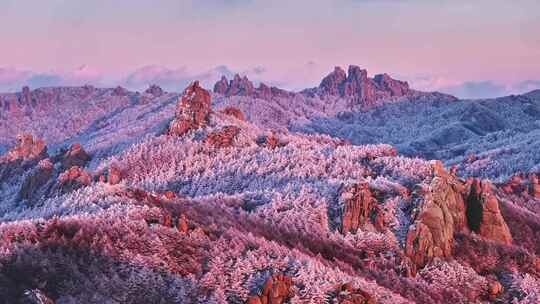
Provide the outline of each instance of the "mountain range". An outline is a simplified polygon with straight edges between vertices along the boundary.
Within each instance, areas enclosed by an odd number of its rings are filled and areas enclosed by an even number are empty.
[[[485,100],[464,100],[442,93],[417,91],[385,74],[372,76],[356,65],[346,71],[337,66],[316,87],[294,92],[261,84],[255,86],[247,77],[221,78],[210,91],[195,81],[182,92],[166,92],[154,84],[143,92],[132,92],[123,88],[67,87],[41,88],[0,95],[0,268],[0,303],[300,303],[539,303],[540,283],[540,91]]]

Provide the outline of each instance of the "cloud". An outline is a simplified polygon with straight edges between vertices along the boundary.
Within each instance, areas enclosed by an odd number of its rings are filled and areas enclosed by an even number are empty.
[[[89,84],[100,86],[105,84],[103,81],[103,75],[97,70],[92,69],[85,65],[71,71],[57,72],[37,72],[12,68],[0,68],[0,91],[5,92],[19,91],[22,86],[29,86],[32,88],[56,86],[73,86]]]
[[[157,84],[169,91],[180,91],[193,81],[198,79],[204,86],[211,87],[223,75],[229,78],[235,74],[226,66],[222,65],[203,72],[190,72],[185,66],[177,69],[170,69],[166,67],[154,65],[150,65],[137,69],[126,77],[121,83],[129,89],[142,90],[150,84]]]
[[[465,81],[461,81],[440,76],[421,75],[423,76],[407,77],[403,78],[408,80],[412,88],[423,91],[438,91],[451,94],[457,97],[467,99],[488,98],[492,98],[516,94],[521,94],[529,92],[536,89],[540,89],[540,80],[524,80],[512,83],[502,83],[491,80]]]
[[[506,86],[490,81],[468,81],[456,86],[441,89],[441,91],[457,96],[461,98],[473,99],[478,98],[486,98],[499,97],[507,94],[507,90]]]

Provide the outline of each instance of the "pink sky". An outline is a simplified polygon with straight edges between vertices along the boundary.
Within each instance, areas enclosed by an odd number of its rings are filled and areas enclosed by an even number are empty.
[[[472,83],[480,95],[496,95],[540,86],[540,1],[472,1],[372,0],[308,0],[288,1],[220,0],[175,1],[123,0],[114,1],[52,0],[35,1],[25,0],[3,0],[0,4],[0,35],[3,41],[0,50],[0,90],[15,90],[22,84],[66,84],[127,85],[127,79],[135,73],[139,80],[167,79],[172,87],[175,81],[196,77],[207,77],[210,83],[223,70],[215,67],[226,66],[228,71],[246,73],[249,77],[293,89],[317,85],[321,78],[335,66],[353,64],[367,68],[370,74],[387,72],[395,77],[407,80],[416,88],[426,90],[438,89],[459,91]],[[137,89],[144,84],[132,81],[130,85]],[[152,73],[146,79],[142,73]]]

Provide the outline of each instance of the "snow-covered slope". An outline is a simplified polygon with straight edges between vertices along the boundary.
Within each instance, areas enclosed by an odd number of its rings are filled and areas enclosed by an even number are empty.
[[[21,138],[18,146],[0,160],[0,222],[0,295],[10,304],[35,294],[63,303],[265,303],[341,303],[354,300],[363,303],[432,303],[507,302],[536,303],[540,284],[538,264],[540,220],[534,209],[539,202],[535,185],[515,194],[478,179],[463,180],[437,162],[401,156],[389,145],[352,145],[340,138],[291,132],[285,129],[269,131],[249,122],[236,109],[209,109],[210,94],[194,83],[178,103],[172,96],[154,99],[154,103],[134,103],[105,118],[77,138],[93,159],[89,162],[79,146],[48,154],[42,142],[30,137]]]

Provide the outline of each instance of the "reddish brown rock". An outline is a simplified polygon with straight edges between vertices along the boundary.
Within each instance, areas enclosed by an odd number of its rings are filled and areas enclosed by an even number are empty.
[[[248,298],[247,303],[254,304],[282,304],[291,299],[294,295],[292,288],[293,283],[292,278],[284,275],[274,275],[265,282],[262,290],[260,295],[253,295]]]
[[[129,93],[130,92],[126,89],[120,86],[118,86],[113,90],[112,95],[115,96],[127,96]]]
[[[482,181],[478,179],[469,179],[468,182],[469,193],[467,199],[467,217],[470,228],[482,237],[486,239],[508,244],[512,244],[512,237],[509,229],[503,217],[499,208],[499,203],[493,191],[493,185],[487,180]]]
[[[242,111],[235,107],[229,106],[222,110],[222,114],[223,113],[227,115],[232,116],[239,120],[244,121],[246,121],[246,119]]]
[[[224,75],[214,86],[213,92],[229,97],[234,96],[247,96],[261,99],[270,100],[281,97],[285,98],[294,96],[295,93],[290,92],[274,87],[270,87],[261,82],[258,88],[255,88],[253,84],[246,76],[242,77],[236,74],[230,82]]]
[[[275,149],[280,147],[284,147],[288,144],[285,142],[280,141],[278,137],[274,134],[268,134],[270,135],[265,135],[257,137],[256,143],[260,146],[266,147],[271,149]]]
[[[364,291],[360,289],[355,289],[351,283],[347,283],[337,287],[335,294],[335,299],[337,303],[346,304],[376,304],[375,300],[369,293]]]
[[[111,166],[110,168],[109,166],[107,180],[109,184],[114,185],[120,183],[124,176],[123,171],[118,168],[114,166]]]
[[[178,230],[184,233],[187,233],[189,229],[189,227],[187,219],[185,215],[183,213],[178,220]]]
[[[367,74],[367,70],[359,68],[358,66],[350,65],[347,74],[340,67],[336,67],[333,72],[324,78],[318,88],[319,95],[325,95],[325,94],[347,98],[352,98],[358,104],[367,109],[379,104],[383,100],[405,96],[412,93],[407,82],[392,79],[388,74],[381,74],[377,75],[373,78],[369,78]]]
[[[322,79],[319,87],[328,94],[337,96],[342,94],[342,85],[347,80],[347,76],[344,70],[341,67],[335,66],[334,71]]]
[[[415,196],[418,201],[417,212],[413,214],[413,224],[409,229],[406,240],[405,249],[406,254],[419,269],[423,267],[437,257],[448,257],[452,255],[452,247],[454,240],[454,232],[467,230],[467,219],[465,213],[465,204],[463,198],[464,187],[458,179],[446,171],[440,161],[435,161],[431,163],[433,171],[434,177],[429,185],[424,185],[418,188],[415,192]]]
[[[501,283],[494,279],[488,281],[488,299],[491,301],[495,301],[500,294],[502,294],[503,290],[503,287]]]
[[[529,194],[535,198],[540,199],[540,185],[538,176],[535,174],[531,174],[529,177]]]
[[[40,160],[44,159],[48,157],[47,151],[47,147],[44,141],[41,139],[33,137],[31,134],[22,134],[17,136],[16,141],[17,139],[16,145],[4,158],[5,160],[10,161],[15,161],[20,160],[24,161],[29,160]]]
[[[196,81],[187,87],[182,96],[179,103],[177,105],[175,117],[169,128],[169,134],[181,136],[193,130],[204,127],[208,124],[210,118],[211,108],[211,97],[209,92],[199,86],[199,82]]]
[[[344,189],[341,196],[344,201],[342,216],[341,231],[343,234],[350,233],[355,233],[358,229],[366,224],[366,223],[371,222],[371,218],[376,214],[377,202],[369,189],[368,183],[364,183],[354,184],[349,186]]]
[[[58,180],[57,190],[63,193],[70,192],[90,185],[92,181],[92,178],[89,173],[88,173],[79,167],[74,166],[59,175]]]
[[[77,143],[72,145],[69,149],[64,155],[62,161],[62,167],[67,170],[73,166],[84,167],[88,162],[92,158],[88,154],[83,148],[80,144]]]
[[[216,148],[222,148],[231,147],[234,143],[235,139],[240,132],[240,128],[233,126],[224,126],[221,130],[212,132],[208,136],[204,141]]]

